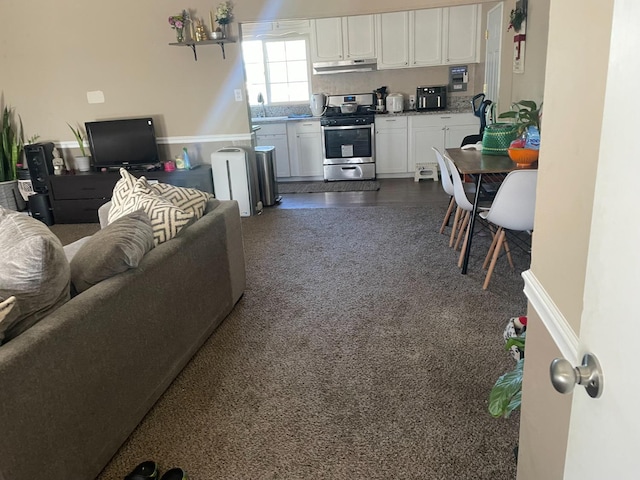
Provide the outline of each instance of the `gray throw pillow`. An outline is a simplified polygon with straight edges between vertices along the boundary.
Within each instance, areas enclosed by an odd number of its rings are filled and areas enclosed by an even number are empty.
[[[31,217],[0,207],[0,281],[0,303],[12,296],[16,296],[16,304],[11,315],[18,313],[5,333],[5,340],[10,340],[26,330],[69,299],[69,265],[61,243],[45,224]]]
[[[86,241],[73,257],[70,263],[71,267],[71,280],[75,289],[78,293],[82,292],[104,280],[137,266],[145,254],[154,247],[153,231],[149,217],[144,211],[138,210],[116,220],[103,229],[97,232]]]

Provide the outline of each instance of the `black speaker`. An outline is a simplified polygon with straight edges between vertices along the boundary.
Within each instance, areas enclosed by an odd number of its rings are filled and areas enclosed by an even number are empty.
[[[39,193],[37,194],[33,194],[29,196],[29,210],[32,216],[50,226],[54,224],[53,214],[48,195]]]
[[[35,144],[25,145],[24,149],[33,189],[36,193],[48,193],[47,181],[47,177],[53,174],[53,163],[52,165],[54,144],[52,143],[39,143]]]

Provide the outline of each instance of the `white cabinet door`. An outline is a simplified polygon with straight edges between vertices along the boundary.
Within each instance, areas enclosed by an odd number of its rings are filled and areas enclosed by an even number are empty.
[[[441,65],[443,62],[442,56],[443,48],[442,33],[443,25],[443,8],[435,8],[433,9],[427,9],[410,12],[410,27],[409,31],[410,45],[410,56],[411,66],[422,66]]]
[[[313,121],[293,122],[287,123],[288,144],[289,148],[290,172],[292,177],[305,176],[323,176],[323,161],[321,129],[319,120]]]
[[[407,159],[407,116],[396,116],[391,117],[376,119],[375,126],[375,144],[376,172],[379,174],[396,173],[406,173]]]
[[[465,136],[477,134],[479,133],[479,122],[478,124],[458,125],[451,125],[446,127],[445,134],[445,148],[456,148],[461,146],[461,143]]]
[[[321,134],[317,133],[301,133],[297,135],[296,141],[298,158],[299,172],[299,176],[323,176],[323,158],[321,144]]]
[[[403,68],[409,67],[409,12],[397,12],[381,14],[376,16],[377,46],[376,44],[378,64],[378,69]]]
[[[406,167],[408,172],[414,172],[416,163],[436,163],[437,161],[434,153],[431,147],[435,147],[444,153],[444,136],[445,126],[421,126],[411,128],[409,132],[409,149],[408,162]]]
[[[338,61],[343,60],[342,18],[329,18],[313,20],[311,29],[312,33],[311,38],[311,54],[313,62],[334,61]]]
[[[464,6],[449,7],[444,9],[444,53],[443,60],[444,64],[474,63],[478,62],[479,30],[479,22],[478,5],[462,5]]]
[[[375,24],[373,15],[360,15],[358,16],[351,16],[342,18],[342,32],[344,57],[347,59],[357,59],[376,58],[375,43]]]
[[[280,178],[291,177],[289,159],[289,153],[287,135],[258,135],[256,138],[256,142],[258,146],[275,146],[275,163],[276,177]]]

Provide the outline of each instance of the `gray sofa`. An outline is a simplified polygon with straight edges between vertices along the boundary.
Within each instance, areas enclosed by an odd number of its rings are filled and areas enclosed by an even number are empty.
[[[89,480],[95,478],[198,349],[230,312],[243,293],[245,286],[245,270],[240,218],[237,201],[223,201],[176,237],[145,254],[139,266],[102,282],[73,298],[18,337],[0,347],[0,480]]]

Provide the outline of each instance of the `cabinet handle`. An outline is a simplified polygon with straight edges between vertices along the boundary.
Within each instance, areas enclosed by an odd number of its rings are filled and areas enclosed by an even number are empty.
[[[314,124],[310,123],[303,123],[302,126],[311,126]]]
[[[444,119],[449,119],[452,117],[450,116],[442,116],[439,118]]]

